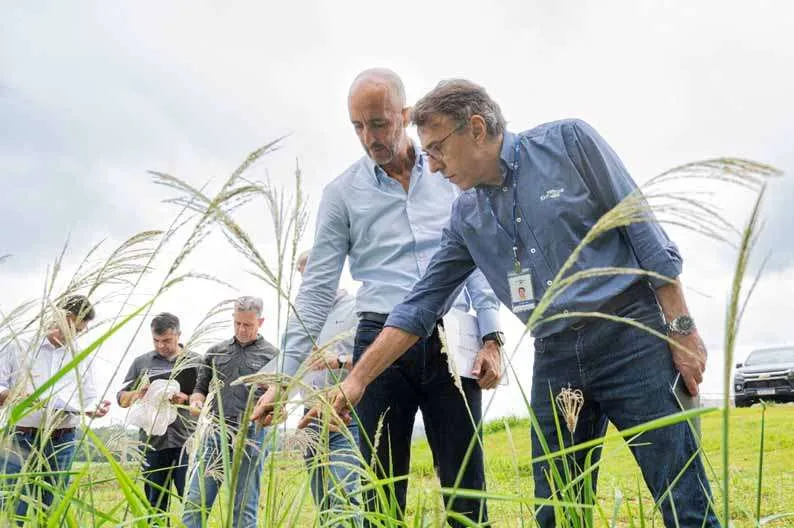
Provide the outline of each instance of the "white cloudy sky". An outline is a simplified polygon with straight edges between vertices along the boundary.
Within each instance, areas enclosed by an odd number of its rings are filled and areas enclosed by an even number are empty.
[[[614,146],[639,182],[679,163],[722,155],[739,156],[770,163],[790,173],[794,167],[794,115],[790,98],[794,90],[794,9],[786,2],[703,1],[698,3],[633,1],[357,2],[306,2],[48,2],[0,6],[0,226],[0,253],[13,255],[0,265],[3,311],[40,292],[46,270],[68,236],[72,266],[92,244],[104,239],[109,247],[136,231],[166,227],[175,210],[160,201],[170,194],[152,184],[147,169],[167,170],[197,185],[226,175],[250,150],[281,135],[290,133],[281,150],[258,165],[254,174],[289,186],[296,157],[301,161],[313,217],[322,186],[362,154],[346,115],[346,91],[355,74],[366,67],[387,66],[402,74],[411,101],[417,99],[443,77],[467,77],[487,87],[516,132],[553,119],[576,116],[592,123]],[[771,184],[764,214],[767,226],[758,249],[772,255],[741,329],[740,355],[756,344],[794,341],[786,332],[794,313],[794,216],[791,212],[794,184],[790,176]],[[735,253],[683,231],[670,230],[683,251],[690,304],[712,353],[705,391],[718,392],[725,304]],[[219,288],[197,285],[170,293],[154,307],[181,314],[187,333],[220,297],[234,295]],[[246,293],[263,290],[214,238],[192,266],[226,278]],[[516,384],[498,391],[491,415],[521,411]],[[743,223],[749,197],[725,191],[724,213],[737,224]],[[130,339],[107,343],[100,353],[102,371],[110,374]],[[263,248],[271,241],[260,225],[267,214],[248,208],[243,217]],[[527,380],[532,356],[526,344],[517,357],[517,368]],[[505,323],[514,342],[520,328],[505,311]],[[145,335],[134,342],[131,354],[141,353],[149,346]],[[272,320],[265,329],[266,337],[276,340]],[[122,359],[123,372],[132,356]]]

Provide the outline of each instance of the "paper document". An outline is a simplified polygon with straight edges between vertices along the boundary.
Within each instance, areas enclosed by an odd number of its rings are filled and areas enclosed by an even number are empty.
[[[453,308],[443,317],[444,331],[448,357],[454,364],[457,372],[461,377],[476,378],[471,373],[477,355],[482,345],[476,316]]]

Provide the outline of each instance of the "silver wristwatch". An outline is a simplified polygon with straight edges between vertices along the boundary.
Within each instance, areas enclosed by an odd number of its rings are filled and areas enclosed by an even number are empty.
[[[691,334],[696,328],[694,320],[689,314],[682,314],[670,321],[666,326],[666,331],[668,335],[674,334],[686,336]]]
[[[346,364],[349,360],[350,358],[349,354],[345,353],[340,353],[337,357],[338,368],[340,369],[344,369]]]

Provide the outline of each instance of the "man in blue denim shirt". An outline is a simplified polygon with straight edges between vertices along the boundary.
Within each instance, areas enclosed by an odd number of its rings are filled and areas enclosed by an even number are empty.
[[[437,250],[458,189],[430,171],[427,161],[405,133],[410,117],[401,80],[394,72],[379,69],[364,71],[351,86],[348,102],[351,122],[367,154],[326,187],[319,207],[315,239],[295,304],[297,314],[304,324],[291,326],[285,338],[283,371],[292,375],[305,358],[322,327],[333,304],[345,258],[349,257],[351,277],[363,283],[358,291],[356,308],[360,319],[354,346],[354,364],[380,331],[390,311],[409,293]],[[495,387],[501,375],[498,314],[499,302],[479,271],[468,276],[465,290],[457,297],[464,280],[448,291],[428,334],[372,384],[356,410],[361,423],[359,442],[363,459],[369,461],[381,417],[385,415],[382,436],[377,445],[376,471],[383,476],[401,477],[409,473],[411,437],[416,411],[421,409],[431,449],[438,464],[442,487],[452,487],[461,471],[460,488],[482,490],[485,486],[482,453],[467,406],[476,423],[481,419],[481,390]],[[436,323],[453,302],[465,312],[474,306],[484,344],[476,359],[473,372],[479,379],[463,378],[460,390],[449,373],[446,355],[442,354]],[[449,505],[450,509],[478,523],[487,520],[485,500],[457,497]],[[264,424],[269,422],[275,390],[271,388],[260,401],[254,417],[265,416]],[[404,512],[408,481],[401,479],[394,483],[397,512]],[[365,497],[368,509],[391,506],[374,504],[375,494]],[[476,442],[468,464],[462,464],[471,441]]]
[[[447,297],[476,267],[482,270],[499,298],[525,323],[562,266],[598,219],[637,188],[611,147],[587,124],[577,119],[546,124],[518,135],[506,131],[500,109],[481,87],[467,80],[444,81],[417,103],[413,117],[433,171],[439,171],[464,191],[456,201],[439,250],[407,299],[393,309],[383,331],[342,385],[333,405],[344,420],[349,420],[348,402],[357,403],[369,383],[416,341],[431,331]],[[543,316],[553,317],[532,328],[536,350],[532,388],[532,406],[544,438],[533,435],[533,457],[543,456],[542,439],[551,452],[559,450],[553,396],[564,388],[581,389],[585,401],[573,433],[560,435],[575,445],[604,435],[609,420],[622,430],[679,411],[679,406],[671,387],[678,374],[694,397],[705,368],[706,351],[687,309],[679,277],[682,263],[679,252],[650,214],[643,221],[603,233],[583,249],[566,275],[595,268],[623,268],[625,272],[602,274],[576,281],[558,295]],[[720,526],[710,506],[710,490],[694,436],[686,422],[642,434],[631,448],[668,527]],[[594,311],[630,318],[662,333],[666,331],[677,347],[634,326],[581,314]],[[535,497],[552,497],[549,479],[554,466],[542,461],[534,465]],[[536,510],[537,519],[542,527],[554,526],[554,510],[547,505]],[[573,456],[577,468],[585,466],[585,451]],[[591,463],[596,464],[601,450],[595,449]],[[319,408],[306,415],[304,422],[318,413]]]

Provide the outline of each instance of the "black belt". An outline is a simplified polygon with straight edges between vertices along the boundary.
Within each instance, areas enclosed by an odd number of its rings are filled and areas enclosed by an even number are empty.
[[[56,440],[61,438],[67,434],[75,432],[76,428],[72,427],[67,428],[61,428],[50,431],[49,437]],[[34,436],[38,436],[42,430],[34,427],[22,426],[16,426],[16,432],[24,434],[33,434]]]
[[[359,312],[358,315],[359,319],[374,322],[383,325],[388,318],[389,314],[385,314],[373,312]]]
[[[617,295],[608,300],[594,311],[607,314],[616,312],[634,302],[648,297],[651,292],[649,282],[642,280],[632,284],[626,289]],[[575,331],[580,329],[593,320],[592,318],[584,318],[569,327]]]
[[[360,320],[364,320],[382,325],[386,325],[385,324],[390,314],[385,314],[373,312],[358,312],[358,316]],[[443,319],[436,320],[436,326],[439,326],[443,328]]]

